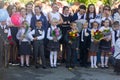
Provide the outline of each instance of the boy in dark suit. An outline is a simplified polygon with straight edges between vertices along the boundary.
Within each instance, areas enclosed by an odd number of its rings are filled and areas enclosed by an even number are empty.
[[[67,48],[66,61],[66,68],[71,69],[75,67],[75,59],[76,57],[75,56],[78,50],[79,46],[79,35],[76,23],[75,24],[74,22],[70,24],[71,29],[67,32],[65,39],[65,40],[67,44]]]
[[[87,62],[88,58],[88,52],[90,47],[91,39],[91,34],[89,30],[88,29],[88,22],[86,22],[83,24],[83,28],[81,32],[80,33],[80,38],[79,36],[80,42],[80,65],[84,67],[87,67],[88,66]]]
[[[42,26],[42,21],[38,20],[36,22],[36,29],[34,29],[30,32],[29,36],[30,38],[33,42],[33,51],[35,59],[35,67],[38,68],[39,68],[39,64],[37,63],[39,55],[41,56],[42,63],[42,67],[45,69],[46,67],[46,63],[44,53],[44,43],[45,31],[41,28]]]

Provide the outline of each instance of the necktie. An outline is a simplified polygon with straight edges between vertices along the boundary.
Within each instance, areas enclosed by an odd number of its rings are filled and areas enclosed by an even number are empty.
[[[117,31],[115,29],[115,41],[116,41],[118,37],[117,36]]]

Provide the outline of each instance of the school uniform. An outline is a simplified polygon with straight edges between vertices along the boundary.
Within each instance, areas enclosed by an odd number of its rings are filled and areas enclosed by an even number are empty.
[[[36,27],[36,21],[38,20],[42,21],[42,27],[45,31],[46,32],[48,28],[48,22],[45,16],[41,14],[42,15],[37,16],[39,15],[34,15],[32,16],[30,25],[32,29],[35,29]]]
[[[80,15],[82,14],[78,14],[80,13],[78,12],[74,14],[72,20],[73,21],[82,19],[86,20],[86,14]]]
[[[66,66],[67,68],[71,67],[74,68],[75,66],[75,60],[77,51],[76,48],[79,48],[79,32],[77,36],[73,41],[70,37],[69,34],[70,31],[73,31],[71,30],[69,30],[68,32],[67,30],[66,38],[65,38],[67,45],[66,49],[67,47],[66,59]],[[70,40],[72,43],[69,43]]]
[[[115,67],[114,65],[114,70],[115,72],[120,73],[120,53],[119,55],[120,51],[120,38],[118,38],[115,43],[115,49],[114,56],[116,60]]]
[[[119,37],[120,31],[120,30],[113,30],[112,33],[112,46],[115,46],[115,43]]]
[[[19,41],[19,54],[22,55],[31,55],[31,47],[30,40],[28,36],[29,30],[26,32],[26,34],[24,34],[25,32],[25,28],[20,28],[18,31],[18,32],[16,36]],[[23,35],[25,35],[23,39],[22,38]],[[22,39],[22,40],[21,41],[21,39]]]
[[[90,52],[98,52],[99,44],[99,42],[95,43],[93,38],[91,36],[91,41],[90,48]],[[91,29],[91,31],[94,30],[94,32],[99,29]]]
[[[87,29],[83,29],[80,33],[80,38],[79,36],[80,42],[80,62],[81,66],[87,67],[88,63],[87,65],[88,55],[88,49],[90,49],[91,38],[91,34],[89,30]]]
[[[45,31],[41,28],[36,27],[36,29],[34,29],[28,34],[30,34],[29,38],[30,36],[31,41],[33,41],[33,52],[35,59],[35,66],[37,66],[38,65],[37,60],[38,62],[38,57],[40,57],[41,55],[42,64],[45,68],[46,64],[44,52],[44,43]],[[36,36],[37,38],[37,40],[33,40]]]
[[[102,52],[110,52],[111,46],[111,40],[109,41],[107,41],[103,39],[100,41],[99,47]],[[100,28],[100,31],[104,31],[104,29],[110,29],[111,31],[111,28],[107,27],[109,28],[105,28],[104,26]],[[107,35],[108,36],[104,35],[106,36],[104,37],[111,38],[111,34]]]
[[[56,62],[57,64],[57,52],[58,52],[60,48],[59,41],[61,37],[61,36],[60,34],[57,38],[57,41],[55,41],[53,40],[52,31],[57,28],[59,29],[57,26],[53,27],[52,25],[49,29],[48,27],[47,37],[49,41],[48,46],[48,47],[50,51],[50,65],[53,69],[53,67],[57,67]],[[53,60],[54,58],[54,62]]]

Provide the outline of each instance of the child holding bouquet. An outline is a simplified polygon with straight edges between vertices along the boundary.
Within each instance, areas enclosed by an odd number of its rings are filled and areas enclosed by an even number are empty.
[[[61,33],[60,28],[59,28],[55,25],[58,25],[54,22],[53,24],[52,22],[50,29],[49,27],[47,33],[47,37],[49,40],[48,47],[50,51],[50,64],[51,68],[56,68],[57,67],[56,62],[57,64],[57,52],[58,52],[60,48],[59,41],[61,37]]]
[[[27,26],[27,21],[23,21],[22,24],[22,26],[19,30],[16,36],[19,41],[19,47],[20,61],[21,61],[20,64],[21,67],[24,67],[24,56],[26,59],[26,67],[29,67],[29,57],[31,53],[31,50],[30,39],[28,39],[28,34],[30,30],[28,24]]]
[[[91,54],[90,58],[91,64],[91,68],[97,68],[96,61],[97,63],[97,55],[96,57],[97,53],[100,39],[103,37],[102,32],[101,33],[98,29],[99,25],[98,22],[94,21],[92,24],[91,35],[91,39],[90,52]]]
[[[71,30],[68,31],[66,35],[66,40],[65,38],[67,45],[67,51],[66,58],[67,56],[66,61],[66,68],[67,68],[71,69],[75,67],[75,60],[74,60],[76,52],[78,51],[79,47],[79,34],[76,23],[72,23],[70,24]]]
[[[104,36],[102,40],[101,39],[100,44],[99,47],[100,45],[101,55],[101,68],[108,68],[108,58],[111,47],[111,33],[110,22],[107,18],[104,22],[104,27],[103,25],[100,29],[100,32],[101,30]],[[104,59],[105,59],[105,60],[104,61]]]

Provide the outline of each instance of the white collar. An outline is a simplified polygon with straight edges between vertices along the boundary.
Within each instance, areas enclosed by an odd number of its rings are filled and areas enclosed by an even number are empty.
[[[52,30],[53,30],[58,27],[56,26],[51,26]]]

